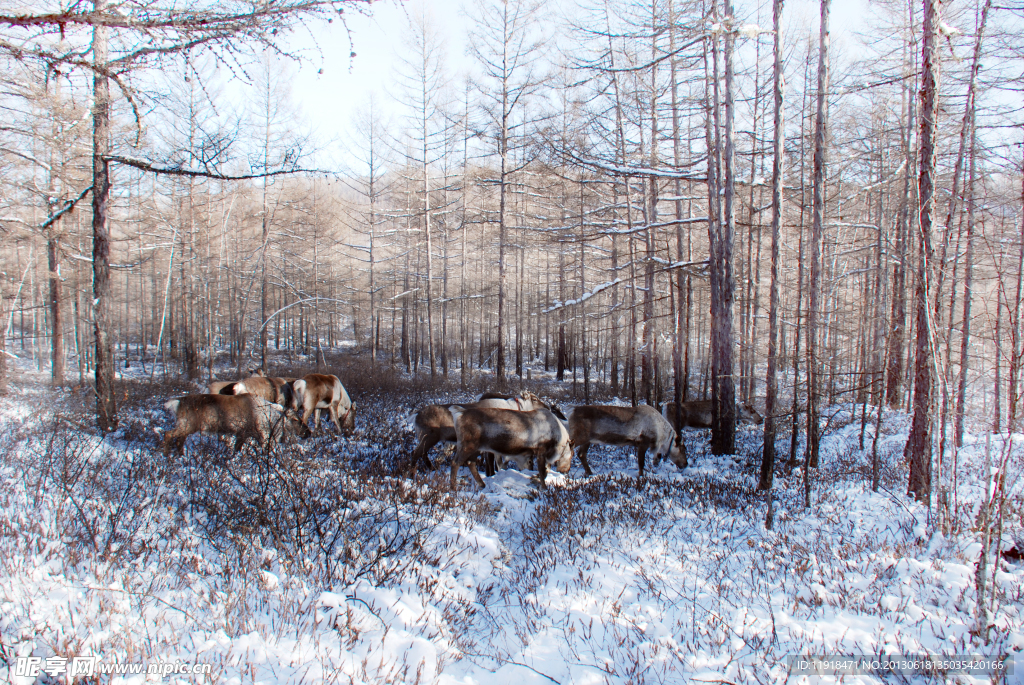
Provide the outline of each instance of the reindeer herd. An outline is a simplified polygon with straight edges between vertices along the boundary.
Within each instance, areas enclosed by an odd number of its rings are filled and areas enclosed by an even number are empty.
[[[321,410],[326,410],[339,432],[349,436],[355,429],[355,406],[338,377],[327,374],[309,374],[301,378],[268,377],[262,369],[257,369],[252,376],[243,380],[211,383],[208,393],[175,397],[164,404],[165,408],[175,415],[176,426],[164,435],[164,454],[173,451],[182,454],[186,438],[195,433],[209,433],[235,437],[235,452],[239,450],[250,437],[266,448],[271,442],[295,437],[304,438],[312,435],[307,423],[312,414],[314,421],[314,430],[318,429]]]
[[[486,393],[470,404],[430,404],[416,412],[414,420],[417,442],[408,465],[413,475],[421,464],[428,470],[435,468],[428,454],[437,443],[457,443],[451,466],[451,487],[456,490],[458,471],[466,465],[479,487],[485,487],[478,468],[482,462],[489,477],[513,460],[520,470],[536,468],[541,488],[549,469],[568,473],[575,448],[587,476],[593,473],[587,457],[591,444],[635,447],[639,474],[643,475],[648,451],[653,454],[655,468],[666,457],[681,469],[687,466],[686,448],[680,437],[682,427],[709,428],[711,420],[711,401],[665,403],[661,413],[646,404],[633,407],[590,405],[576,406],[565,413],[526,390],[518,396]],[[313,432],[318,428],[320,412],[325,409],[340,433],[350,435],[355,429],[355,406],[337,375],[309,374],[301,378],[269,377],[260,369],[244,380],[210,383],[209,393],[174,397],[163,406],[176,416],[176,426],[164,436],[164,453],[182,453],[186,437],[198,432],[234,436],[236,453],[250,437],[266,448],[273,441],[310,437],[309,418],[314,417]],[[761,424],[762,418],[750,404],[737,405],[737,416],[740,422]]]

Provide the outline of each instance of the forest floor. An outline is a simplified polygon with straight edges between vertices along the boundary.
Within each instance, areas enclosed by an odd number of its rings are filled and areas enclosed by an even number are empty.
[[[1024,564],[1010,555],[994,571],[995,597],[987,642],[972,633],[975,620],[976,515],[986,487],[986,453],[999,455],[1004,441],[974,434],[957,454],[957,495],[944,532],[929,522],[929,510],[904,496],[907,416],[887,411],[879,438],[883,487],[875,494],[869,486],[873,421],[867,424],[862,451],[859,405],[830,407],[819,468],[813,474],[811,509],[805,509],[801,474],[777,472],[775,527],[765,530],[765,497],[755,492],[762,437],[759,426],[739,431],[736,456],[710,456],[707,431],[686,431],[691,467],[682,471],[666,461],[639,480],[632,451],[598,446],[590,454],[597,474],[586,478],[576,463],[568,476],[553,475],[542,493],[525,473],[502,471],[478,492],[465,470],[459,492],[448,490],[446,469],[411,480],[398,475],[414,443],[408,417],[417,406],[471,396],[379,372],[362,360],[340,373],[358,406],[356,435],[345,439],[322,427],[313,439],[260,454],[248,446],[237,456],[213,438],[190,437],[184,458],[164,459],[155,428],[169,429],[173,422],[161,406],[169,396],[199,390],[200,384],[121,382],[121,427],[105,438],[91,428],[92,401],[85,390],[52,391],[41,375],[19,369],[0,407],[0,683],[67,682],[76,657],[98,656],[95,670],[117,663],[129,673],[101,677],[94,682],[146,683],[132,668],[164,668],[165,682],[266,683],[704,683],[839,682],[791,671],[788,655],[972,655],[1004,659],[1024,648]],[[915,675],[882,671],[845,677],[841,682],[993,682],[989,675],[954,675],[934,669]],[[1015,480],[1001,548],[1024,549],[1020,479]],[[39,657],[52,674],[34,677],[27,656]],[[1023,664],[997,681],[1024,682]],[[780,454],[789,455],[789,435],[779,438]],[[1023,458],[1012,454],[1012,470],[1019,475]]]

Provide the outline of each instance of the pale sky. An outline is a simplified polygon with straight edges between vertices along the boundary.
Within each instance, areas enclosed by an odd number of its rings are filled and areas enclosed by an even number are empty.
[[[378,93],[378,103],[385,108],[391,106],[386,90],[392,84],[397,55],[402,48],[402,38],[419,1],[403,2],[386,0],[374,3],[372,17],[352,15],[348,19],[352,45],[338,21],[327,27],[317,27],[315,37],[323,56],[314,58],[295,73],[291,83],[293,104],[302,117],[325,139],[342,140],[355,115],[368,100],[371,93]],[[427,0],[437,28],[448,35],[446,40],[448,68],[453,78],[470,68],[466,53],[466,21],[463,0]],[[868,0],[847,0],[833,4],[830,24],[833,44],[841,50],[856,49],[857,41],[852,32],[864,27],[863,17],[868,10]],[[792,0],[786,3],[785,14],[791,37],[817,29],[819,6],[818,0]],[[770,3],[766,2],[761,23],[770,26]],[[741,21],[756,22],[757,16],[749,11],[745,17],[740,7]],[[302,45],[312,44],[307,36],[296,36]],[[349,59],[350,49],[357,55]]]

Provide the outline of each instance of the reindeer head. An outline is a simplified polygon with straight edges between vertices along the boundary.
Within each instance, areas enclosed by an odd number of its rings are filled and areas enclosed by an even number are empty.
[[[348,411],[343,416],[341,420],[341,424],[343,431],[346,435],[351,435],[355,430],[355,422],[356,404],[352,402]]]
[[[267,411],[270,412],[271,430],[272,435],[276,434],[281,439],[287,438],[292,440],[296,437],[304,440],[311,436],[311,429],[282,405],[271,403],[266,403]]]
[[[744,402],[738,406],[738,418],[742,421],[758,425],[763,424],[763,418],[751,404],[747,402]]]
[[[523,404],[532,406],[533,409],[541,408],[550,409],[549,405],[542,400],[535,394],[533,392],[524,390],[520,394],[520,399]]]
[[[679,469],[685,469],[688,465],[688,458],[685,444],[677,434],[673,439],[668,455],[671,460]]]
[[[284,416],[287,421],[287,425],[290,431],[295,435],[304,440],[308,438],[312,435],[312,432],[308,426],[295,416],[286,412]]]

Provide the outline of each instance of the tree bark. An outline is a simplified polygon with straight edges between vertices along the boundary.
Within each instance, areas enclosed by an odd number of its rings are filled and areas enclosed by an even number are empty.
[[[726,0],[724,21],[729,28],[724,37],[724,120],[722,124],[724,142],[722,164],[722,210],[718,221],[709,224],[712,260],[711,316],[712,334],[712,423],[711,454],[732,454],[735,450],[735,380],[733,376],[733,337],[732,320],[735,285],[732,270],[732,257],[734,226],[733,202],[735,194],[734,141],[733,50],[735,35],[732,31],[733,13],[731,1]],[[716,87],[717,92],[717,57],[716,53]],[[718,111],[716,95],[714,111]]]
[[[892,409],[898,409],[902,401],[903,389],[906,328],[906,277],[910,238],[909,226],[917,217],[912,199],[910,180],[913,174],[913,136],[916,114],[916,96],[911,86],[905,85],[906,126],[901,128],[905,165],[903,189],[898,221],[896,248],[897,260],[894,267],[892,292],[893,296],[887,354],[888,359],[886,389],[886,401]],[[916,72],[916,62],[911,51],[905,71],[905,84],[914,82],[910,76]],[[909,0],[909,22],[912,46],[914,39],[914,0]]]
[[[61,313],[60,249],[60,237],[55,229],[48,238],[47,243],[51,339],[51,380],[53,385],[58,386],[63,385],[65,380],[64,359],[63,324]]]
[[[819,59],[817,81],[815,132],[815,143],[813,163],[812,231],[811,240],[811,259],[807,337],[808,361],[807,365],[808,387],[807,466],[814,468],[818,467],[820,434],[819,421],[819,390],[818,329],[820,308],[821,274],[821,253],[825,206],[827,99],[829,84],[829,24],[830,0],[821,0],[819,44]]]
[[[106,159],[110,146],[110,101],[109,84],[106,69],[108,51],[107,38],[108,28],[97,24],[93,33],[94,62],[98,69],[94,73],[93,135],[93,280],[95,351],[95,387],[97,402],[97,420],[99,429],[105,433],[117,428],[117,412],[114,388],[114,370],[113,347],[110,331],[110,239],[108,221],[108,201],[110,189],[109,165]],[[96,13],[104,12],[106,0],[93,0]]]
[[[969,367],[969,354],[973,276],[973,259],[975,216],[975,190],[976,134],[972,115],[971,125],[970,154],[967,190],[967,244],[964,258],[965,264],[963,313],[961,323],[961,339],[958,383],[954,421],[954,438],[956,447],[963,447],[964,421],[966,397],[967,375]]]
[[[773,82],[774,98],[774,117],[773,121],[774,145],[772,184],[771,264],[769,304],[769,324],[764,433],[759,489],[770,490],[773,483],[775,458],[777,386],[776,368],[777,360],[779,284],[778,278],[779,245],[782,210],[782,190],[784,166],[784,118],[783,39],[781,22],[784,0],[773,0],[774,54]],[[771,514],[766,519],[766,528],[771,528]]]
[[[938,0],[924,0],[921,103],[920,160],[918,189],[920,206],[919,264],[916,291],[916,334],[914,380],[913,413],[910,432],[905,448],[905,456],[909,464],[908,494],[929,505],[931,493],[931,440],[933,401],[933,372],[931,338],[932,327],[929,314],[929,285],[932,274],[932,217],[934,206],[934,139],[936,128],[938,75],[939,67],[937,45]]]

